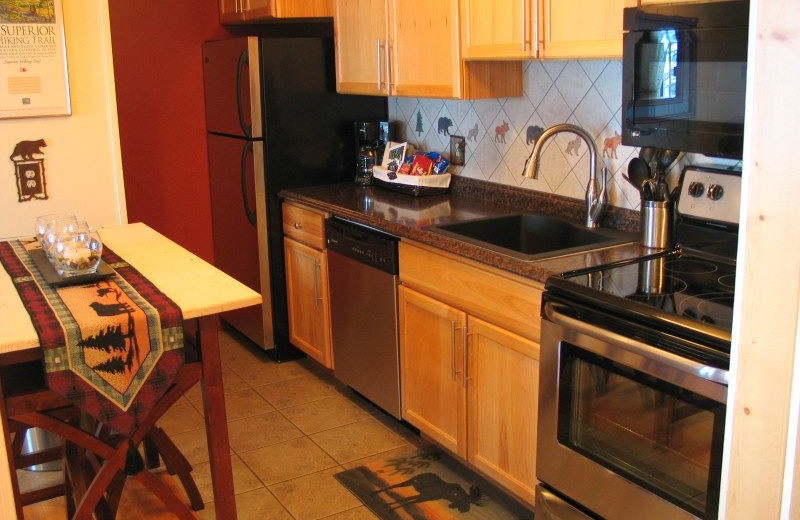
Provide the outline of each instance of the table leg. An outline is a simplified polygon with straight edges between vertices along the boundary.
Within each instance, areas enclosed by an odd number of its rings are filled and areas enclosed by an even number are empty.
[[[205,418],[216,519],[237,520],[228,434],[218,339],[218,316],[206,316],[200,318],[200,343],[203,370],[201,382],[205,414]]]
[[[3,438],[0,443],[3,447],[8,464],[7,468],[2,468],[1,472],[7,474],[0,476],[0,485],[5,489],[0,489],[0,497],[3,497],[3,502],[7,503],[6,500],[13,498],[16,514],[19,519],[23,518],[19,487],[15,469],[16,467],[12,450],[9,425],[2,382],[0,382],[0,426],[2,429]],[[10,483],[12,497],[7,496],[8,489],[5,487]],[[7,478],[10,482],[6,481]]]

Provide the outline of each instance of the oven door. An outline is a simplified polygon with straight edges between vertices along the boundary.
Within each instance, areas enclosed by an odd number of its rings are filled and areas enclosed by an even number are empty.
[[[537,456],[537,478],[602,517],[611,520],[636,519],[712,519],[717,517],[727,383],[727,371],[707,366],[569,316],[563,304],[551,301],[545,304],[542,337]]]

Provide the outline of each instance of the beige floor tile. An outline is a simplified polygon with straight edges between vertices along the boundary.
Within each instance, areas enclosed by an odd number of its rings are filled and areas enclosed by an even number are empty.
[[[268,413],[248,418],[229,422],[228,427],[231,447],[235,452],[240,453],[287,441],[302,436],[302,432],[278,412],[268,412]]]
[[[250,388],[226,394],[225,399],[227,419],[230,422],[235,420],[263,414],[274,410],[274,408],[254,390]]]
[[[393,449],[405,445],[406,441],[385,427],[373,418],[368,419],[311,435],[311,439],[336,460],[340,463],[348,462]]]
[[[306,366],[296,361],[292,361],[281,363],[276,363],[270,360],[248,361],[242,360],[238,360],[227,365],[234,371],[248,382],[251,386],[255,387],[292,379],[314,375]]]
[[[170,436],[171,439],[186,458],[192,466],[193,465],[209,461],[206,432],[204,428]]]
[[[239,457],[232,453],[231,460],[234,484],[234,492],[236,495],[264,487],[262,483],[257,477]],[[209,462],[193,465],[193,470],[191,474],[205,503],[210,502],[214,500],[210,466]],[[173,478],[177,479],[177,475]]]
[[[337,467],[270,486],[269,489],[291,514],[297,520],[314,520],[361,506],[361,502],[335,479],[333,475],[341,471],[341,468]]]
[[[237,515],[239,520],[292,520],[291,516],[275,497],[265,488],[261,488],[256,490],[244,493],[236,496]],[[216,520],[216,516],[214,512],[214,503],[205,503],[205,508],[203,511],[196,513],[200,520]]]
[[[176,434],[199,429],[204,427],[204,418],[190,403],[185,400],[180,400],[173,405],[156,423],[165,430],[167,434],[171,436]]]
[[[51,471],[39,471],[35,472],[22,469],[16,471],[18,484],[20,492],[23,493],[45,488],[63,483],[63,470]]]
[[[296,439],[240,454],[241,458],[266,486],[333,467],[338,465],[334,460],[308,438],[302,437]]]
[[[370,510],[366,506],[362,506],[329,516],[324,520],[378,520],[378,517]]]
[[[337,394],[336,388],[314,376],[307,376],[278,382],[256,388],[260,395],[276,408],[280,409],[303,404],[329,397]]]
[[[344,396],[336,395],[305,404],[282,409],[281,413],[305,433],[310,434],[362,420],[369,416],[367,412]]]
[[[219,340],[220,356],[223,364],[227,364],[239,361],[265,361],[268,359],[265,351],[261,350],[257,345],[251,343],[247,340],[240,341],[232,334],[226,331],[221,331],[219,335]]]

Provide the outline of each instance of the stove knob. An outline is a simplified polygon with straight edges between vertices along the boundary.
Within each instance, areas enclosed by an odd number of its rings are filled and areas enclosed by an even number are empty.
[[[712,200],[716,201],[721,199],[724,193],[724,189],[721,185],[713,184],[708,187],[707,197]]]
[[[691,182],[688,188],[689,195],[695,198],[702,196],[705,191],[705,187],[702,183],[698,182]]]

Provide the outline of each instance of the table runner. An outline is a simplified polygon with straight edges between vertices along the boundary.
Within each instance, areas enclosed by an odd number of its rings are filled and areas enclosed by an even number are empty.
[[[182,316],[180,308],[133,267],[106,247],[101,258],[117,272],[112,277],[92,283],[63,287],[52,287],[45,281],[30,256],[29,251],[40,246],[33,240],[0,241],[0,263],[9,274],[31,319],[42,347],[47,385],[77,407],[121,434],[129,435],[169,388],[184,362]]]

